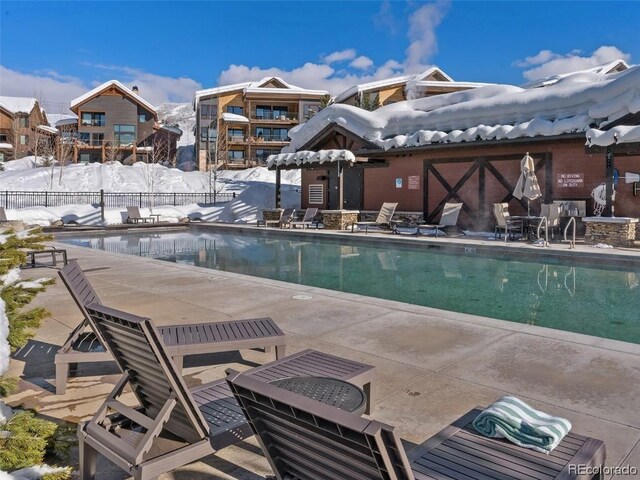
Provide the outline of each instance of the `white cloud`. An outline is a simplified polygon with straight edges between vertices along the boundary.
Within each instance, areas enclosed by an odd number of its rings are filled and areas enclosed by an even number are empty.
[[[140,91],[140,95],[152,104],[156,105],[169,102],[191,102],[195,90],[202,88],[201,84],[190,78],[161,76],[130,67],[126,67],[102,65],[93,65],[93,67],[102,70],[109,70],[115,72],[108,79],[94,80],[87,82],[79,78],[62,75],[54,71],[39,71],[32,73],[25,73],[10,69],[0,65],[0,74],[2,81],[0,94],[10,96],[24,96],[38,98],[48,113],[68,113],[70,101],[107,80],[113,78],[117,79],[130,88],[136,84]]]
[[[412,14],[409,19],[409,29],[408,33],[410,44],[406,51],[406,66],[407,70],[413,72],[423,70],[426,62],[431,56],[437,52],[437,40],[435,30],[446,14],[449,7],[449,1],[439,1],[435,3],[426,4],[421,7]]]
[[[533,56],[514,62],[516,66],[523,68],[533,67],[523,72],[523,76],[529,80],[534,80],[567,73],[591,68],[620,59],[627,61],[631,58],[630,54],[625,53],[613,46],[602,46],[597,49],[589,56],[581,56],[579,51],[575,50],[567,54],[560,54],[547,50],[543,50]]]
[[[323,59],[324,63],[330,64],[355,58],[356,54],[356,50],[352,48],[338,51],[337,51],[325,56]]]
[[[411,43],[406,52],[406,59],[402,62],[390,58],[377,66],[371,58],[359,54],[353,47],[338,51],[325,56],[317,63],[308,63],[288,70],[277,68],[262,68],[257,66],[231,65],[219,75],[218,85],[255,81],[266,76],[278,76],[293,84],[304,88],[328,90],[333,96],[354,85],[383,79],[408,73],[416,73],[429,67],[425,63],[437,50],[435,30],[445,16],[449,6],[449,1],[439,1],[434,3],[423,4],[408,17],[409,29],[408,36]],[[390,3],[384,2],[380,11],[373,19],[380,28],[395,23]],[[346,68],[336,69],[332,64],[345,61],[351,60]]]
[[[370,58],[363,55],[361,55],[353,60],[349,65],[350,67],[363,70],[366,70],[373,66],[374,62]]]

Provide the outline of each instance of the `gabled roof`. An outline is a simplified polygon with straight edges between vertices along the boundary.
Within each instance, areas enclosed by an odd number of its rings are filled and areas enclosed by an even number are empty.
[[[75,112],[80,105],[97,96],[104,91],[112,87],[115,87],[120,90],[124,94],[153,113],[157,118],[157,113],[156,108],[149,103],[137,94],[125,86],[117,80],[110,80],[98,86],[79,97],[72,100],[70,105],[70,109]]]
[[[0,106],[9,112],[13,114],[18,113],[24,113],[29,114],[33,109],[37,103],[37,99],[30,97],[22,97],[0,96]]]
[[[47,114],[47,119],[50,126],[55,127],[66,125],[72,125],[77,123],[77,116],[72,114]]]
[[[335,103],[340,103],[354,95],[363,92],[372,91],[392,86],[406,84],[413,81],[422,81],[433,75],[444,77],[444,82],[453,82],[454,80],[442,70],[439,68],[434,66],[420,73],[393,77],[381,80],[354,85],[336,96],[334,100]]]
[[[582,73],[586,73],[609,74],[623,71],[628,69],[629,65],[622,59],[617,59],[615,61],[582,70],[550,76],[529,82],[522,87],[525,88],[535,88],[548,86],[556,83],[560,80],[568,76]]]
[[[197,108],[198,101],[202,98],[237,91],[241,91],[244,93],[266,93],[278,95],[279,94],[287,94],[294,93],[304,95],[327,95],[329,92],[325,90],[315,90],[307,89],[294,85],[288,83],[279,77],[273,76],[267,76],[258,81],[239,83],[207,89],[195,91],[194,108]],[[265,86],[271,83],[277,86]]]
[[[370,140],[381,149],[412,148],[437,144],[517,139],[531,137],[551,137],[570,134],[581,134],[594,127],[602,129],[627,116],[640,112],[640,65],[618,73],[581,73],[570,75],[545,88],[527,89],[506,85],[492,85],[446,94],[394,103],[371,112],[347,104],[333,104],[317,113],[307,122],[289,131],[291,142],[285,151],[289,152],[307,148],[309,141],[317,136],[328,124],[337,123],[358,137]],[[619,129],[619,134],[634,139],[636,131]]]

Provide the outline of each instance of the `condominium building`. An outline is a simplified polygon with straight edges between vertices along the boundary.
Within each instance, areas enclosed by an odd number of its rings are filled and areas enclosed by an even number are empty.
[[[322,102],[327,102],[330,94],[324,90],[309,90],[292,85],[277,77],[268,77],[256,82],[248,82],[197,91],[194,100],[194,109],[196,113],[196,158],[200,170],[206,170],[216,165],[228,168],[244,168],[265,164],[268,155],[279,153],[283,147],[289,144],[288,132],[292,128],[306,121],[318,111]]]
[[[176,153],[176,144],[182,133],[180,129],[159,124],[156,108],[140,96],[137,87],[129,89],[117,80],[110,80],[71,101],[70,109],[77,117],[76,126],[65,124],[67,136],[70,133],[76,138],[73,156],[75,162],[89,163],[115,160],[125,163],[140,161],[165,162],[174,163]],[[75,132],[68,132],[72,126]]]
[[[470,89],[489,85],[485,83],[469,82],[459,82],[455,81],[441,69],[437,67],[432,67],[418,74],[406,75],[355,85],[344,91],[335,97],[334,103],[339,103],[359,106],[366,109],[371,110],[378,106],[382,106],[401,101]]]
[[[49,126],[46,115],[35,98],[23,97],[0,96],[0,162],[7,160],[16,159],[35,154],[42,155],[55,141],[56,129]]]

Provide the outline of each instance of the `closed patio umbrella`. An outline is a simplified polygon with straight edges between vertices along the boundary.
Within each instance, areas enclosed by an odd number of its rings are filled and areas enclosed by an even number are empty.
[[[530,214],[529,209],[529,201],[534,200],[540,197],[541,193],[537,178],[535,174],[535,167],[533,158],[527,152],[521,161],[521,173],[513,193],[513,196],[519,199],[523,197],[527,198],[528,215]]]

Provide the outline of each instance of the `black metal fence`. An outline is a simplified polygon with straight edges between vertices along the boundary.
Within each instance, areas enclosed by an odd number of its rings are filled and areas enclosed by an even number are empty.
[[[236,197],[236,193],[154,193],[142,192],[120,193],[107,193],[102,190],[98,192],[59,192],[25,191],[8,191],[0,192],[0,205],[7,209],[12,209],[39,206],[52,207],[77,204],[82,205],[89,204],[105,208],[122,208],[129,206],[149,207],[158,206],[177,206],[193,204],[208,204],[213,205],[227,202]]]

